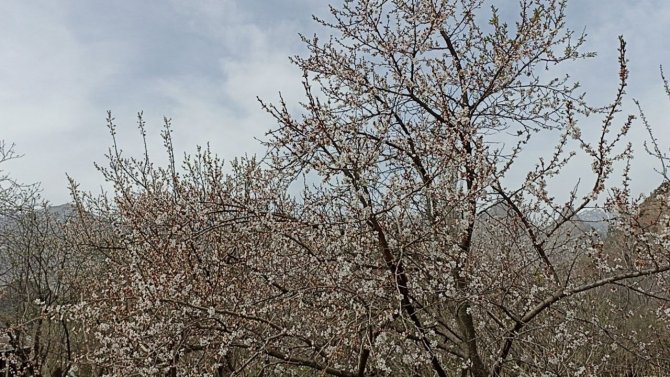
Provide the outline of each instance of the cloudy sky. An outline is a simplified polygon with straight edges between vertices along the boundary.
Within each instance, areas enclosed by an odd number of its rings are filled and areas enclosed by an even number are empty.
[[[256,97],[273,100],[280,90],[290,102],[300,99],[300,74],[288,61],[288,56],[304,52],[298,37],[299,32],[310,34],[317,30],[311,15],[327,15],[326,0],[30,0],[1,0],[0,8],[0,138],[16,144],[16,149],[25,156],[1,167],[22,182],[42,182],[45,197],[55,203],[67,202],[66,172],[78,180],[84,189],[96,190],[101,182],[92,161],[104,161],[104,154],[110,141],[105,125],[106,110],[112,110],[119,128],[119,138],[125,150],[132,153],[140,147],[135,120],[136,112],[143,110],[157,155],[161,144],[157,136],[164,115],[173,119],[177,149],[182,153],[209,142],[216,152],[227,158],[246,153],[263,152],[253,137],[261,137],[273,124],[272,119],[259,109]],[[570,26],[590,34],[589,48],[599,53],[596,59],[572,65],[570,72],[581,81],[593,100],[604,104],[612,97],[617,77],[616,57],[617,35],[623,34],[628,42],[631,73],[629,95],[642,101],[665,146],[670,146],[667,117],[670,112],[659,78],[659,65],[664,64],[670,74],[670,43],[667,38],[670,22],[670,2],[666,0],[571,0],[569,8]],[[648,191],[660,182],[641,152],[642,128],[634,131],[640,156],[633,186],[639,192]],[[514,0],[496,0],[501,7],[514,5]],[[574,178],[588,173],[578,168],[569,174]],[[539,151],[551,145],[534,145]]]

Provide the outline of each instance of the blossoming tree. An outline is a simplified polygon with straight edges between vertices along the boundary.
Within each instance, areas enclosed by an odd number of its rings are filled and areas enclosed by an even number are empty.
[[[661,339],[653,336],[667,331],[667,274],[670,264],[668,227],[643,227],[634,221],[638,209],[628,193],[628,164],[633,155],[627,136],[634,117],[618,118],[628,77],[624,41],[620,41],[618,88],[609,106],[591,107],[568,77],[551,77],[556,65],[591,55],[579,52],[584,37],[565,28],[565,0],[520,0],[516,21],[508,25],[495,7],[486,16],[482,0],[351,0],[332,10],[329,19],[317,19],[331,35],[303,39],[310,54],[292,59],[304,73],[305,99],[296,113],[285,102],[261,104],[279,123],[266,137],[267,156],[233,161],[230,171],[207,149],[176,165],[167,121],[164,137],[170,163],[158,168],[148,158],[125,158],[114,141],[103,175],[114,184],[113,196],[100,198],[74,193],[91,228],[108,230],[104,234],[80,232],[86,244],[105,257],[83,303],[59,309],[89,330],[94,347],[80,358],[104,375],[322,375],[345,376],[404,375],[470,376],[537,375],[620,375],[639,363],[650,373],[668,368]],[[607,247],[602,235],[579,222],[579,212],[600,202],[616,216],[611,225],[630,241],[624,250]],[[644,319],[656,332],[614,329],[611,320],[632,310],[622,295],[609,292],[612,287],[651,303],[656,310]],[[592,172],[587,188],[557,184],[562,169],[575,160],[591,162]],[[529,166],[529,150],[554,135],[555,145]],[[577,121],[599,118],[599,131],[582,133]],[[550,188],[570,194],[558,200]],[[623,184],[613,179],[619,163]]]

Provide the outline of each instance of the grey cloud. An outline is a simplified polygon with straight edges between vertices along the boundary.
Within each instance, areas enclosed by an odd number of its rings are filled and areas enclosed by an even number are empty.
[[[112,109],[117,119],[120,139],[129,153],[136,153],[140,146],[135,127],[135,112],[144,110],[152,139],[157,137],[163,115],[173,118],[177,146],[180,151],[193,151],[195,145],[211,142],[214,149],[228,158],[247,152],[261,152],[253,137],[260,137],[274,122],[259,109],[255,96],[273,101],[281,90],[292,104],[301,97],[300,73],[288,63],[287,56],[304,52],[297,35],[300,31],[308,35],[318,30],[310,16],[314,13],[327,17],[327,2],[320,0],[240,0],[100,1],[33,1],[5,0],[0,5],[0,23],[4,26],[0,40],[0,128],[4,139],[15,142],[25,157],[9,166],[10,172],[24,182],[43,181],[46,197],[58,203],[67,201],[65,171],[80,180],[84,189],[96,189],[100,178],[91,165],[93,160],[101,161],[109,140],[104,124],[105,110]],[[580,31],[584,26],[591,37],[589,47],[600,52],[596,60],[573,64],[571,70],[597,101],[606,103],[616,85],[616,35],[624,33],[628,38],[632,72],[629,93],[643,101],[651,120],[659,127],[664,126],[667,105],[658,78],[658,64],[668,63],[668,52],[663,47],[665,30],[670,22],[670,3],[658,0],[639,1],[613,0],[606,2],[598,0],[572,0],[569,7],[571,27]],[[638,191],[647,191],[657,182],[647,169],[636,182]],[[581,167],[567,173],[571,176],[587,175]],[[160,143],[151,151],[160,158]],[[669,135],[662,134],[665,145],[670,145]],[[497,1],[507,7],[511,0]]]

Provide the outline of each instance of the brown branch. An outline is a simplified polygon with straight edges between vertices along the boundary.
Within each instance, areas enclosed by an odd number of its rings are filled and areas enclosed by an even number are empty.
[[[509,334],[500,349],[498,360],[491,372],[490,376],[495,377],[500,376],[502,366],[510,351],[513,343],[520,330],[528,323],[555,303],[565,298],[609,284],[615,284],[620,281],[665,272],[670,270],[670,264],[665,266],[649,269],[624,273],[601,279],[569,289],[562,290],[547,298],[523,315],[507,333]]]

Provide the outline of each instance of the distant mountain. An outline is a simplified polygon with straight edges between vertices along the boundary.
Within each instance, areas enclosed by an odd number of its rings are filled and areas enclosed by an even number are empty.
[[[580,223],[581,227],[582,228],[586,227],[596,231],[603,238],[607,236],[609,227],[609,223],[612,219],[614,217],[602,208],[594,208],[585,210],[578,212],[576,222]]]
[[[66,219],[72,216],[76,213],[76,207],[70,203],[63,204],[54,206],[48,206],[47,209],[48,213],[60,219]]]
[[[594,230],[600,237],[605,238],[607,235],[610,221],[614,217],[602,208],[591,208],[579,212],[576,217],[573,217],[569,223],[574,227],[567,227],[566,230],[577,228],[579,232],[587,233]],[[502,219],[516,216],[508,205],[501,201],[481,211],[479,215],[486,219]],[[571,232],[573,235],[577,233]]]
[[[497,218],[501,219],[515,216],[513,211],[508,204],[501,200],[487,207],[479,212],[478,216],[485,218]]]
[[[659,230],[663,227],[670,228],[670,182],[664,182],[645,199],[640,206],[639,211],[638,221],[641,226],[655,231]]]
[[[635,212],[625,216],[625,220],[635,227],[633,233],[642,234],[648,232],[655,233],[670,228],[670,182],[664,182],[645,199],[644,199]],[[645,238],[637,236],[621,229],[614,229],[609,232],[604,248],[610,252],[618,254],[622,256],[628,266],[632,268],[634,265],[634,253],[641,248],[648,254],[650,248],[658,247],[646,243]]]

